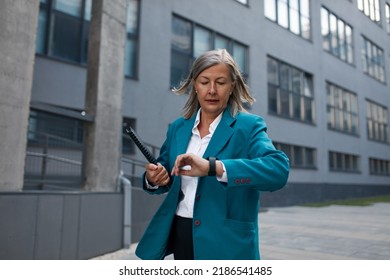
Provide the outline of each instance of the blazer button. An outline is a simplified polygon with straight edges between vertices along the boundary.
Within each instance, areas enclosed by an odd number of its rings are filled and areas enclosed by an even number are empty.
[[[246,181],[247,185],[248,184],[251,182],[250,178],[247,178]]]
[[[201,196],[198,194],[197,194],[195,199],[197,200],[195,201],[199,201]]]
[[[238,179],[236,179],[235,181],[235,185],[236,183],[237,185],[241,183],[242,182]]]
[[[194,222],[195,226],[200,226],[201,223],[200,220],[195,220]]]
[[[243,184],[247,181],[245,179],[241,179],[241,183]]]

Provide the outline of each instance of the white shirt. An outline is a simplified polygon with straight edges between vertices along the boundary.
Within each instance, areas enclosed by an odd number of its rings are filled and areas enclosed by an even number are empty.
[[[201,138],[199,133],[198,126],[200,122],[200,115],[201,109],[199,109],[196,117],[192,131],[192,135],[187,148],[186,153],[192,153],[202,157],[207,148],[215,130],[220,122],[222,118],[222,113],[210,124],[209,131],[210,133],[202,138]],[[196,192],[198,181],[198,177],[181,176],[181,189],[184,194],[184,199],[180,201],[177,207],[176,215],[187,218],[193,218],[193,211]],[[217,177],[218,180],[222,182],[227,182],[227,176],[225,167],[222,162],[224,172],[222,177]]]

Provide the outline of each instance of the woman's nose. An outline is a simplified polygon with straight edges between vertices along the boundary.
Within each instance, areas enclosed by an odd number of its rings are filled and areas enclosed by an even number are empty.
[[[213,94],[212,95],[216,93],[216,87],[215,83],[210,83],[210,85],[209,94]]]

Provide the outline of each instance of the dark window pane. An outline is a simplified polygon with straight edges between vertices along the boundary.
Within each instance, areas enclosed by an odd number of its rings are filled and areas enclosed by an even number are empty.
[[[278,66],[278,62],[273,59],[268,57],[267,62],[268,80],[268,82],[274,85],[279,85],[279,79]]]
[[[171,56],[171,87],[177,87],[180,83],[180,81],[187,77],[189,73],[190,66],[192,62],[192,58],[185,54],[174,51],[172,51]]]
[[[80,36],[81,24],[79,19],[65,14],[55,13],[54,20],[53,37],[50,48],[50,54],[61,58],[69,60],[78,62],[80,59],[80,52],[79,48],[80,44]]]
[[[301,119],[301,99],[300,95],[296,94],[294,94],[292,95],[293,101],[293,117],[296,119]]]
[[[268,87],[268,95],[269,99],[268,101],[269,107],[269,111],[273,113],[277,113],[277,87],[274,86],[269,84]]]
[[[288,65],[281,63],[280,66],[280,87],[283,89],[290,90],[290,68]]]
[[[47,30],[46,31],[47,17],[47,12],[44,10],[40,10],[39,14],[38,23],[38,28],[36,36],[36,52],[41,54],[45,53],[45,37]]]
[[[180,19],[176,17],[173,17],[172,22],[172,49],[175,50],[185,53],[189,55],[190,55],[192,50],[191,39],[191,23]]]
[[[281,95],[281,112],[280,112],[282,116],[290,117],[290,113],[289,104],[290,104],[289,99],[289,92],[284,90],[281,90],[280,97]]]

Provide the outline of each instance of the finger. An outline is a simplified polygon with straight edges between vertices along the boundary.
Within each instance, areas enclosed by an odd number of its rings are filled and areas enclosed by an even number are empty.
[[[190,156],[189,154],[183,154],[176,157],[175,163],[171,172],[171,175],[174,175],[179,176],[180,174],[180,169],[184,166],[188,165],[190,161],[189,162]]]
[[[155,177],[159,179],[163,178],[166,178],[167,176],[169,177],[168,173],[164,167],[162,168],[157,170],[156,173]]]
[[[168,174],[167,172],[164,177],[163,177],[161,181],[161,185],[167,185],[169,183],[170,179],[169,175]]]
[[[175,176],[173,175],[178,176],[177,170],[176,169],[176,165],[174,165],[171,172],[171,176]]]
[[[156,175],[156,183],[159,185],[167,185],[169,183],[170,179],[168,172],[164,168],[163,172],[160,173]]]
[[[152,171],[157,170],[158,167],[159,166],[152,163],[147,163],[146,166],[146,170],[148,170]]]
[[[178,176],[177,169],[178,164],[180,160],[180,156],[178,156],[175,161],[173,168],[172,166],[171,176],[175,175]]]

